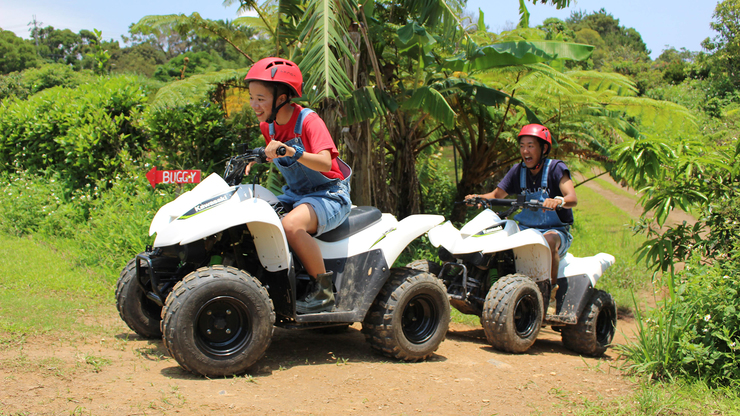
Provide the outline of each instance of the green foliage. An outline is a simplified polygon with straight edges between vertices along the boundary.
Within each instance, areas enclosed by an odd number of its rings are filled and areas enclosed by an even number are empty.
[[[604,274],[597,283],[599,288],[608,292],[614,297],[619,312],[628,314],[633,305],[631,293],[644,293],[651,285],[651,275],[644,266],[637,261],[634,254],[644,240],[644,237],[633,235],[629,226],[632,219],[625,212],[610,204],[608,200],[597,192],[585,186],[579,186],[575,189],[578,196],[578,205],[574,210],[574,224],[570,230],[574,238],[569,252],[578,257],[587,257],[603,252],[613,255],[617,261]],[[608,189],[608,183],[598,180],[599,186]]]
[[[448,216],[452,209],[454,202],[455,192],[454,173],[452,173],[449,164],[444,164],[442,151],[434,153],[422,158],[417,162],[418,168],[419,181],[421,188],[421,193],[422,213],[437,214]]]
[[[16,36],[13,32],[0,29],[0,75],[23,70],[29,68],[34,67],[38,65],[38,59],[32,44]]]
[[[715,20],[710,25],[718,34],[713,38],[707,38],[702,42],[702,46],[707,50],[712,53],[710,64],[714,70],[714,77],[729,81],[734,89],[740,88],[740,82],[736,75],[740,70],[740,25],[740,1],[736,0],[724,0],[717,3],[713,16]]]
[[[132,73],[152,77],[158,66],[163,64],[167,61],[165,53],[149,43],[131,45],[132,46],[115,51],[111,55],[110,64],[112,73]]]
[[[37,68],[31,68],[19,73],[14,73],[6,75],[0,75],[0,99],[14,96],[21,99],[25,99],[29,96],[39,92],[43,90],[57,86],[62,86],[72,88],[87,82],[95,82],[89,71],[85,71],[75,72],[69,65],[59,64],[48,64]]]
[[[243,63],[226,61],[214,51],[209,52],[203,51],[198,52],[188,52],[177,56],[173,58],[165,64],[157,67],[153,75],[154,78],[161,81],[169,81],[178,80],[198,74],[205,74],[228,69],[237,69],[245,67]]]
[[[226,69],[221,71],[191,76],[185,79],[169,83],[158,90],[150,106],[156,108],[183,106],[187,104],[201,103],[209,99],[218,83],[224,83],[241,81],[244,77],[244,72],[240,70]]]
[[[53,235],[72,238],[75,233],[75,225],[85,221],[85,211],[84,206],[87,196],[79,192],[73,194],[59,178],[59,175],[48,172],[41,176],[36,176],[23,171],[15,173],[0,172],[0,181],[5,184],[2,189],[2,198],[0,198],[0,209],[3,213],[0,217],[0,231],[7,234],[17,236],[32,235],[38,233],[45,235]]]
[[[166,187],[153,191],[145,176],[147,166],[135,166],[130,159],[125,159],[124,165],[114,177],[75,189],[58,173],[47,172],[43,175],[35,175],[28,172],[0,173],[0,178],[5,184],[0,201],[0,233],[17,236],[36,236],[62,242],[82,266],[104,271],[110,284],[125,263],[153,240],[147,235],[150,222],[159,207],[172,200],[177,189]]]
[[[632,371],[645,374],[655,378],[669,378],[677,377],[700,380],[712,387],[721,386],[732,386],[736,388],[740,385],[740,332],[738,328],[740,321],[740,271],[735,263],[716,263],[711,266],[702,265],[699,256],[694,257],[681,275],[675,298],[667,300],[658,308],[651,311],[644,321],[640,315],[638,340],[628,344],[621,349],[630,362],[627,368]]]
[[[110,78],[100,78],[97,82],[73,88],[53,87],[31,97],[26,101],[14,100],[4,101],[0,107],[0,159],[3,169],[41,171],[50,168],[60,172],[71,183],[79,185],[110,177],[122,163],[121,155],[126,152],[136,157],[142,153],[143,138],[134,126],[134,122],[147,98],[147,90],[136,77],[123,76]]]
[[[102,44],[102,34],[100,30],[94,28],[95,40],[92,46],[92,52],[85,55],[93,58],[95,62],[94,69],[95,73],[100,75],[104,73],[109,69],[108,62],[112,56],[106,48]]]
[[[153,190],[145,177],[149,165],[140,166],[133,164],[130,159],[126,163],[118,175],[95,187],[87,196],[89,204],[87,221],[78,225],[74,241],[69,241],[68,245],[74,247],[79,262],[83,265],[103,271],[108,281],[112,283],[126,263],[153,241],[148,232],[151,221],[159,208],[174,199],[177,193],[191,189],[194,185],[162,187]]]
[[[217,165],[234,153],[233,144],[239,141],[237,133],[240,129],[240,125],[233,125],[226,120],[225,113],[216,105],[207,102],[199,104],[188,104],[178,107],[167,107],[151,108],[145,113],[144,131],[148,139],[149,145],[156,153],[153,156],[159,169],[201,169],[209,173]]]

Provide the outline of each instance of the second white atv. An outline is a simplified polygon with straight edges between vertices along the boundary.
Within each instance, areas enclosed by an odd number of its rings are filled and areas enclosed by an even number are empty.
[[[275,325],[287,328],[345,327],[354,322],[362,322],[362,331],[372,348],[387,356],[410,362],[429,358],[445,338],[450,318],[450,306],[445,287],[435,275],[410,268],[392,268],[394,261],[410,242],[445,220],[440,215],[412,215],[399,222],[392,214],[383,214],[374,207],[353,207],[348,219],[337,228],[316,238],[327,270],[334,271],[335,305],[334,311],[310,314],[296,314],[296,301],[306,290],[309,279],[288,245],[281,222],[279,201],[272,192],[259,185],[240,185],[246,164],[252,161],[265,162],[264,149],[255,149],[230,159],[223,178],[213,173],[197,186],[161,208],[151,222],[150,235],[157,234],[154,244],[128,263],[118,280],[116,298],[119,315],[133,331],[145,338],[162,337],[169,354],[186,370],[206,376],[222,376],[243,373],[261,357],[269,346]]]
[[[584,258],[577,258],[568,253],[560,262],[555,310],[553,314],[546,314],[551,290],[551,262],[549,246],[541,232],[532,229],[520,230],[515,221],[506,219],[513,211],[520,209],[543,209],[540,201],[525,201],[522,195],[517,200],[476,198],[468,200],[469,204],[486,208],[458,231],[449,221],[428,232],[431,244],[438,248],[438,255],[443,265],[427,260],[418,260],[406,266],[430,272],[440,277],[446,285],[451,305],[463,313],[479,316],[487,339],[495,349],[519,354],[526,351],[534,344],[542,325],[550,325],[561,333],[563,343],[567,348],[584,355],[601,356],[612,341],[616,330],[617,314],[613,297],[606,292],[595,288],[598,279],[615,260],[613,256],[603,253]],[[511,208],[500,215],[491,210],[491,206],[506,206]]]

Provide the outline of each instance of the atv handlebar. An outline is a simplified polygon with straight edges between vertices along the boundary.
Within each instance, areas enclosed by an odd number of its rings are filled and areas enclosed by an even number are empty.
[[[484,208],[491,208],[495,206],[511,207],[498,215],[503,219],[509,216],[510,214],[518,209],[529,209],[534,211],[542,209],[543,210],[554,210],[544,206],[543,201],[535,200],[525,200],[524,195],[517,195],[517,199],[490,199],[479,197],[473,197],[457,203],[463,203],[469,206],[481,206]]]
[[[267,159],[264,148],[260,147],[252,149],[242,149],[243,153],[230,158],[226,165],[225,170],[222,178],[231,186],[239,185],[243,178],[247,165],[252,162],[259,163],[266,163]],[[280,156],[284,156],[287,151],[287,146],[282,146],[275,152]]]

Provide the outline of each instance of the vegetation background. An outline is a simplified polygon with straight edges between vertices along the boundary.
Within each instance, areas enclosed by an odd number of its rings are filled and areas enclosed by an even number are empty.
[[[215,22],[193,15],[148,16],[132,25],[126,44],[104,40],[100,31],[34,28],[32,42],[0,30],[0,227],[5,239],[22,248],[39,244],[65,253],[77,267],[94,277],[88,281],[66,273],[33,291],[5,271],[1,275],[0,327],[10,340],[23,332],[10,310],[29,311],[27,305],[47,301],[55,291],[112,302],[112,286],[121,267],[148,243],[147,227],[157,208],[189,187],[150,187],[143,175],[152,167],[218,172],[240,142],[255,147],[262,143],[257,123],[248,106],[243,78],[250,63],[269,55],[285,56],[299,63],[311,88],[301,102],[320,111],[346,159],[355,167],[352,200],[359,205],[370,204],[401,217],[420,212],[440,213],[460,224],[472,213],[453,203],[467,194],[492,188],[517,158],[516,133],[522,124],[538,121],[551,127],[556,144],[553,154],[590,179],[595,168],[639,192],[645,215],[627,228],[613,223],[618,263],[601,282],[626,313],[633,313],[641,323],[637,342],[621,347],[628,366],[650,392],[657,381],[672,383],[679,391],[731,397],[740,380],[738,255],[740,210],[737,202],[740,146],[737,139],[740,100],[740,0],[718,1],[711,25],[717,35],[704,41],[702,52],[667,48],[653,61],[637,29],[624,27],[606,10],[573,13],[567,20],[547,19],[539,27],[530,27],[525,2],[520,0],[519,25],[497,34],[487,30],[484,14],[463,15],[465,1],[268,1],[263,3],[241,0],[241,7],[257,11],[258,17]],[[615,220],[608,213],[579,206],[588,217],[577,214],[575,254],[591,253],[601,226]],[[667,214],[679,207],[698,218],[695,224],[666,225]],[[403,259],[434,256],[421,239]],[[258,170],[258,179],[275,182],[274,171]],[[649,299],[655,308],[637,307]],[[559,7],[570,0],[550,0]]]

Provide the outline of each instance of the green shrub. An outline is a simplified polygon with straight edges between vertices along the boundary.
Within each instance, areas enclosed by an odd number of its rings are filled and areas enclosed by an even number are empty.
[[[662,305],[646,314],[646,320],[638,314],[638,340],[621,348],[630,362],[628,368],[635,372],[647,374],[654,378],[669,378],[678,377],[690,380],[700,380],[713,387],[722,386],[740,386],[740,295],[740,271],[736,262],[716,263],[712,265],[702,264],[699,256],[695,256],[683,272],[679,274],[675,295],[665,300]]]
[[[38,233],[55,236],[66,237],[73,237],[77,226],[85,221],[85,205],[79,203],[86,200],[82,193],[78,193],[76,197],[66,189],[58,174],[32,175],[25,171],[13,173],[0,173],[0,179],[4,184],[0,201],[0,231],[12,235],[20,236]]]
[[[417,165],[419,180],[421,188],[422,213],[437,214],[448,216],[452,211],[456,190],[454,179],[454,173],[448,163],[442,159],[443,155],[441,149],[439,152],[428,155],[420,159]]]
[[[125,152],[137,156],[142,153],[144,137],[133,127],[133,122],[147,98],[147,92],[135,76],[120,76],[112,78],[101,78],[95,83],[82,85],[76,88],[53,87],[31,97],[26,101],[11,99],[3,101],[0,107],[0,162],[6,171],[23,170],[38,172],[50,169],[57,171],[73,186],[77,187],[110,177],[123,163],[121,155]]]
[[[119,174],[104,184],[100,183],[95,189],[103,189],[90,202],[87,221],[80,226],[76,235],[77,257],[82,265],[95,267],[104,271],[106,276],[114,282],[125,263],[154,241],[148,232],[151,221],[159,208],[176,197],[176,193],[191,189],[194,185],[176,186],[162,186],[152,189],[145,176],[148,165],[142,166],[127,163]]]
[[[148,166],[133,165],[129,159],[120,172],[112,179],[84,186],[80,189],[69,189],[59,178],[59,174],[34,175],[27,172],[0,173],[0,179],[5,183],[0,200],[0,232],[16,236],[35,235],[61,240],[71,251],[79,264],[97,268],[113,281],[126,262],[153,241],[148,235],[148,227],[155,213],[161,206],[175,198],[177,192],[189,189],[193,185],[187,185],[181,188],[171,186],[152,189],[145,176]]]
[[[220,168],[224,161],[235,152],[234,144],[240,140],[237,133],[244,128],[231,123],[226,119],[224,111],[216,105],[209,102],[197,104],[189,104],[179,107],[149,108],[145,115],[143,130],[148,138],[153,162],[161,169],[199,169],[210,172],[217,166]]]

